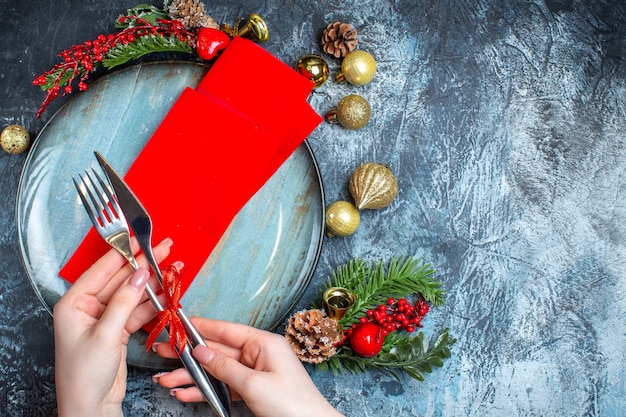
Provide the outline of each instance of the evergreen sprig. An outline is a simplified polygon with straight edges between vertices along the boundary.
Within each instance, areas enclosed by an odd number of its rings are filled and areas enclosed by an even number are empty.
[[[130,27],[141,26],[144,22],[148,22],[155,27],[159,24],[159,20],[163,19],[167,20],[169,17],[166,12],[167,6],[162,9],[148,4],[140,4],[127,10],[127,17],[131,17],[131,19],[117,19],[115,23],[116,27],[124,29]]]
[[[432,343],[425,335],[423,331],[414,336],[404,333],[392,333],[386,337],[382,350],[378,355],[372,358],[364,358],[357,355],[347,346],[342,346],[338,353],[321,363],[317,365],[317,369],[324,371],[331,370],[336,374],[345,372],[358,373],[371,368],[391,375],[400,382],[399,372],[403,371],[412,378],[423,382],[425,373],[431,373],[434,367],[442,367],[445,360],[451,357],[450,347],[457,340],[449,335],[449,328],[445,328]]]
[[[355,259],[335,271],[328,280],[327,287],[337,286],[347,288],[355,294],[356,300],[355,304],[344,316],[341,320],[342,325],[347,329],[353,323],[357,323],[360,317],[364,315],[368,309],[374,309],[379,305],[385,303],[389,297],[404,297],[414,294],[419,294],[427,301],[436,306],[442,305],[444,301],[444,291],[441,287],[441,282],[431,279],[434,272],[429,263],[423,263],[421,258],[417,259],[406,257],[398,258],[394,257],[390,260],[386,270],[384,261],[373,262],[370,266],[364,260]]]
[[[157,33],[157,34],[141,36],[137,38],[135,42],[126,44],[120,44],[109,50],[109,52],[102,62],[104,66],[108,69],[121,65],[131,60],[137,59],[148,54],[162,52],[179,52],[192,54],[195,51],[188,41],[184,41],[175,35],[164,36]]]
[[[399,258],[393,257],[385,268],[383,260],[369,264],[363,260],[357,258],[338,268],[332,273],[321,293],[331,287],[343,287],[353,292],[356,299],[354,306],[348,310],[340,322],[344,329],[348,329],[366,315],[367,311],[387,302],[390,297],[400,298],[419,295],[436,307],[444,304],[444,291],[441,287],[442,283],[431,278],[434,272],[430,264],[423,262],[421,258],[403,257]],[[386,336],[381,350],[375,357],[365,358],[358,355],[346,343],[340,346],[336,354],[316,366],[321,371],[331,370],[335,373],[346,372],[358,373],[368,369],[374,369],[390,374],[400,382],[399,372],[403,371],[412,378],[422,381],[425,373],[431,373],[434,367],[441,367],[446,359],[451,356],[450,347],[456,341],[445,328],[432,343],[421,331],[417,335],[405,332],[393,332]],[[321,294],[319,300],[314,304],[314,308],[322,307]]]

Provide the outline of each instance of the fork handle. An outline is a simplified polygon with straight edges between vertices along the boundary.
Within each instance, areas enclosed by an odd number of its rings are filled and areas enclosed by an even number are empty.
[[[226,385],[207,374],[205,370],[192,355],[192,350],[189,344],[186,344],[183,350],[178,352],[182,362],[205,399],[207,400],[219,417],[230,417],[230,411],[225,408],[225,404],[230,405],[230,394]],[[199,344],[206,346],[205,342],[199,333],[191,323],[189,319],[183,311],[179,308],[178,313],[185,327],[192,337],[195,346]],[[153,305],[156,311],[163,311],[164,308],[150,284],[146,284],[145,290]],[[140,268],[133,255],[128,261],[134,270]],[[156,269],[157,277],[162,280],[160,270]]]

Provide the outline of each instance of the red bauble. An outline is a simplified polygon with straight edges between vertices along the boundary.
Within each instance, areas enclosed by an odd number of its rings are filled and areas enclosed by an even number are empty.
[[[210,60],[214,58],[218,52],[226,47],[230,41],[230,37],[224,32],[220,30],[211,28],[203,28],[199,30],[196,41],[196,51],[199,57],[204,60]]]
[[[358,324],[353,330],[350,335],[350,343],[353,350],[356,353],[360,356],[368,358],[377,355],[383,347],[384,337],[382,333],[382,328],[377,324],[370,322]]]

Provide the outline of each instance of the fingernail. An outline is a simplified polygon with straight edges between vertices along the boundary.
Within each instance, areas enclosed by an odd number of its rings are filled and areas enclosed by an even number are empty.
[[[150,275],[146,269],[140,268],[131,275],[129,281],[129,285],[137,290],[142,289],[148,280]]]
[[[152,377],[152,381],[156,383],[158,383],[160,377],[164,376],[165,375],[169,374],[169,372],[160,372],[158,373],[153,375]]]
[[[215,352],[204,346],[200,345],[198,345],[193,349],[192,354],[198,361],[204,364],[208,364],[214,357],[215,356]]]
[[[172,265],[179,271],[181,271],[184,267],[184,263],[181,261],[174,261]]]
[[[153,352],[158,352],[158,346],[162,343],[160,342],[156,342],[152,344],[151,348]]]
[[[167,247],[171,247],[173,245],[173,241],[172,239],[168,237],[169,238],[165,238],[160,244],[166,245]]]
[[[171,389],[169,393],[170,393],[171,396],[175,397],[176,393],[177,392],[183,389],[179,388],[174,388],[172,389]]]

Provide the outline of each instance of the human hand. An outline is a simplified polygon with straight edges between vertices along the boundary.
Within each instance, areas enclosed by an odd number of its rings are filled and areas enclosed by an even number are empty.
[[[193,323],[206,340],[208,347],[198,346],[194,348],[193,355],[205,368],[210,374],[228,385],[233,392],[233,398],[241,397],[256,416],[286,417],[301,416],[342,416],[326,400],[314,385],[307,372],[283,336],[243,325],[208,319],[192,318]],[[182,402],[196,402],[204,400],[196,387],[183,387],[194,383],[184,367],[170,372],[157,374],[154,378],[162,387],[170,388],[173,395]],[[155,349],[162,357],[174,357],[167,343],[155,344]]]
[[[147,263],[143,257],[137,258],[141,268],[134,272],[121,255],[112,249],[89,268],[69,289],[54,307],[55,361],[55,376],[58,411],[58,416],[122,416],[121,404],[125,395],[127,370],[126,365],[127,346],[130,335],[156,315],[154,308],[146,298],[144,289],[150,275],[147,269]],[[167,239],[153,249],[159,262],[169,254],[171,240]],[[138,244],[133,240],[133,250],[138,251]]]

